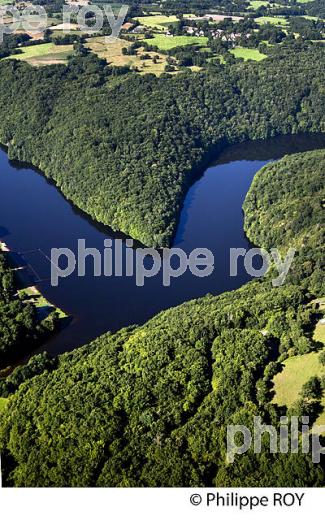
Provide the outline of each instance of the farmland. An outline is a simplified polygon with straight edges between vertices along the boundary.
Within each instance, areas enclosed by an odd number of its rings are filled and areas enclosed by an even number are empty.
[[[238,47],[234,49],[229,52],[234,55],[237,58],[242,58],[245,60],[243,61],[251,60],[256,61],[260,61],[266,58],[267,56],[259,51],[258,49],[254,49]]]
[[[283,17],[277,16],[263,16],[265,17],[260,17],[255,19],[256,22],[260,25],[270,24],[278,26],[284,27],[288,25],[288,21]]]
[[[151,15],[153,16],[137,17],[135,18],[140,24],[153,29],[167,30],[168,26],[172,24],[177,22],[177,17],[175,16],[171,16]]]
[[[166,64],[166,56],[160,54],[156,52],[148,52],[141,48],[137,49],[137,54],[133,55],[124,55],[121,49],[130,47],[130,43],[124,40],[117,39],[109,43],[106,42],[105,37],[96,37],[88,39],[86,46],[101,58],[105,59],[108,63],[114,66],[129,66],[132,70],[137,70],[141,73],[152,73],[159,75],[164,71]],[[145,55],[151,57],[147,59],[142,59],[140,58]]]
[[[73,54],[73,45],[61,45],[57,46],[52,43],[42,43],[40,44],[21,48],[22,53],[10,56],[11,59],[15,59],[25,61],[30,64],[36,66],[48,65],[53,64],[62,63],[66,63],[69,56]]]
[[[319,362],[319,352],[312,352],[307,354],[290,358],[284,362],[284,369],[274,377],[274,384],[275,396],[272,402],[282,405],[290,406],[299,399],[299,395],[304,384],[312,377],[317,377],[321,378],[325,376],[325,367]],[[319,320],[315,328],[313,336],[314,340],[324,344],[325,346],[325,324]],[[325,424],[325,396],[324,394],[321,403],[324,409],[318,418],[315,424]],[[323,302],[322,307],[325,306]]]
[[[299,395],[302,389],[302,386],[313,376],[321,377],[325,374],[325,370],[318,360],[319,354],[318,352],[312,352],[307,354],[290,358],[285,361],[283,370],[273,378],[275,394],[273,402],[280,405],[290,406],[299,399]],[[325,424],[325,412],[324,410],[317,420],[315,424]],[[325,410],[325,398],[324,394],[321,403]]]
[[[268,1],[264,0],[251,0],[249,4],[249,8],[250,7],[255,10],[259,9],[261,7],[266,7],[269,5],[270,5]],[[277,7],[280,5],[278,4],[272,4],[272,7]]]
[[[144,39],[149,45],[156,46],[160,49],[166,51],[178,47],[189,45],[206,45],[209,38],[202,36],[203,37],[197,36],[183,36],[167,37],[163,35],[157,34],[153,38],[149,39]]]

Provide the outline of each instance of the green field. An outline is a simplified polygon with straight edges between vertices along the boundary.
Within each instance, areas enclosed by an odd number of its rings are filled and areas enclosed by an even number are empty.
[[[15,56],[16,59],[27,59],[29,58],[43,56],[47,54],[52,51],[53,51],[54,47],[55,47],[53,43],[43,43],[45,44],[40,44],[26,47],[22,48],[22,54]]]
[[[295,356],[288,359],[283,363],[284,369],[273,378],[275,395],[273,402],[280,405],[290,406],[299,399],[299,394],[303,386],[311,377],[316,376],[320,377],[325,375],[325,367],[321,365],[318,359],[320,352],[313,352],[299,356]],[[325,324],[321,324],[318,320],[313,337],[316,341],[322,342],[325,346]],[[325,424],[325,392],[321,403],[324,409],[315,424]]]
[[[7,399],[5,398],[0,397],[0,413],[3,409],[4,410],[5,407],[7,402]]]
[[[318,323],[315,330],[314,335],[314,339],[317,341],[322,342],[325,346],[325,324]]]
[[[291,406],[294,402],[298,400],[303,385],[313,376],[320,376],[325,374],[325,370],[318,360],[319,352],[313,352],[308,354],[297,356],[287,359],[284,363],[284,369],[273,378],[275,394],[273,402],[279,405]],[[324,409],[316,421],[316,425],[325,424],[325,396],[324,394],[321,403]]]
[[[280,17],[274,16],[275,17],[267,16],[263,17],[255,18],[256,23],[260,25],[264,25],[268,23],[273,24],[271,25],[276,25],[284,27],[288,25],[288,21],[283,17],[278,16]]]
[[[244,48],[239,47],[232,50],[230,50],[230,53],[234,55],[237,58],[242,58],[246,61],[249,60],[260,61],[266,58],[267,57],[266,55],[261,53],[258,49],[254,49]]]
[[[156,46],[162,50],[168,50],[174,48],[193,44],[206,45],[208,41],[208,38],[203,36],[202,37],[190,36],[181,36],[169,37],[162,35],[155,35],[155,37],[150,39],[144,39],[149,45]]]
[[[73,45],[55,45],[52,43],[44,43],[42,44],[34,45],[21,48],[22,54],[13,55],[8,58],[13,59],[22,60],[36,66],[42,65],[46,65],[58,63],[65,63],[69,55],[72,55],[73,51]]]
[[[175,16],[174,16],[152,15],[154,16],[137,17],[135,18],[140,24],[150,28],[154,28],[162,30],[167,30],[168,26],[178,21],[177,17]]]
[[[272,7],[276,7],[280,5],[278,4],[271,4],[267,1],[263,0],[252,0],[249,2],[249,6],[253,8],[252,9],[256,10],[263,6],[267,7],[265,6],[271,5]]]
[[[263,6],[267,6],[268,4],[268,2],[264,0],[253,0],[249,2],[249,6],[256,10],[260,7]]]

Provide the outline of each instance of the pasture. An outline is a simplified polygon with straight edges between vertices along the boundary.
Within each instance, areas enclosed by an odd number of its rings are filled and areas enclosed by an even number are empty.
[[[38,66],[62,63],[66,63],[68,56],[73,55],[73,45],[55,45],[52,43],[44,43],[25,47],[21,47],[20,49],[23,53],[10,56],[9,58],[18,60],[25,61],[34,66]]]
[[[271,8],[273,8],[284,7],[280,4],[272,3],[273,4],[269,4],[271,3],[265,0],[251,0],[249,3],[249,7],[250,7],[254,10],[256,10],[264,6],[264,7],[271,6]]]
[[[260,25],[270,24],[278,26],[285,27],[288,25],[288,21],[282,16],[265,16],[263,17],[255,18],[255,22]]]
[[[249,7],[250,7],[255,10],[259,9],[261,7],[267,7],[269,4],[269,2],[265,0],[251,0],[249,3]]]
[[[162,30],[166,31],[169,25],[170,25],[178,21],[177,17],[175,16],[152,15],[148,16],[140,17],[135,18],[140,24],[149,28],[155,29]]]
[[[284,368],[280,373],[276,374],[273,380],[275,395],[272,402],[281,405],[291,406],[294,402],[298,400],[302,387],[311,377],[315,376],[320,377],[325,376],[325,368],[319,361],[319,355],[320,351],[313,352],[303,355],[291,357],[284,361]],[[318,321],[313,335],[313,339],[322,343],[325,345],[325,325]],[[323,411],[317,419],[316,425],[325,424],[325,391],[321,403],[323,407]]]
[[[156,52],[148,52],[141,48],[137,49],[137,55],[124,55],[122,51],[123,47],[127,48],[132,44],[125,40],[116,39],[109,43],[105,42],[105,37],[95,37],[87,40],[86,46],[99,56],[99,57],[104,59],[110,64],[114,66],[127,66],[138,71],[143,74],[146,73],[152,73],[158,75],[164,72],[166,64],[166,56],[160,54]],[[151,59],[140,59],[143,54],[149,55]]]
[[[315,329],[314,335],[314,339],[317,341],[322,342],[325,346],[325,324],[318,322]]]
[[[316,376],[320,377],[325,374],[325,370],[318,360],[319,352],[311,352],[311,353],[299,356],[291,357],[285,361],[283,370],[273,378],[275,395],[272,402],[280,405],[284,405],[290,407],[293,403],[299,399],[302,387],[311,377]],[[324,393],[321,403],[324,409],[323,411],[317,419],[316,424],[325,424],[325,396]]]
[[[201,45],[205,46],[208,42],[208,38],[203,36],[202,37],[196,36],[179,36],[169,37],[162,34],[156,34],[153,38],[144,40],[150,45],[155,46],[162,50],[169,50],[178,47],[189,45]]]
[[[266,58],[267,56],[259,51],[258,49],[254,49],[239,47],[235,48],[229,52],[234,55],[237,58],[243,58],[245,61],[250,60],[256,61],[260,61]]]

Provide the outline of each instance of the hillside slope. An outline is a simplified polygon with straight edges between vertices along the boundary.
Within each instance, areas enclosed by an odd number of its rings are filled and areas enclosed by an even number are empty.
[[[59,357],[57,368],[26,381],[9,400],[1,418],[0,441],[5,484],[19,486],[324,486],[323,466],[312,463],[308,454],[270,454],[265,445],[260,456],[250,450],[230,464],[226,460],[226,429],[228,424],[252,425],[253,417],[260,416],[265,423],[278,426],[281,411],[271,404],[273,375],[280,369],[279,361],[290,355],[307,353],[317,347],[312,338],[312,328],[317,318],[312,306],[307,306],[321,286],[322,279],[300,269],[298,264],[298,270],[293,277],[307,276],[298,283],[286,284],[279,288],[273,288],[269,280],[251,282],[240,289],[217,297],[207,296],[161,313],[143,326],[125,329],[115,334],[106,334],[87,346]],[[300,261],[310,258],[318,266],[318,249],[313,259],[314,241],[318,235],[317,222],[321,222],[324,210],[319,199],[319,182],[323,181],[325,150],[294,156],[268,166],[258,175],[248,195],[245,207],[249,215],[246,225],[249,233],[264,244],[289,247],[297,236],[309,236],[308,245],[301,250]],[[295,208],[293,213],[303,214],[306,200],[301,193],[315,197],[311,218],[296,219],[294,235],[283,236],[282,227],[267,225],[274,219],[272,201],[284,208]],[[296,190],[286,190],[292,181],[284,176],[294,175]],[[266,198],[266,191],[272,199],[267,205],[258,203]],[[291,222],[290,212],[285,212],[284,218]]]
[[[231,66],[220,66],[208,72],[157,77],[149,75],[128,74],[116,77],[103,61],[91,55],[82,59],[72,59],[68,66],[51,66],[38,69],[16,61],[7,60],[0,63],[0,142],[9,146],[9,157],[33,163],[56,183],[66,197],[96,220],[123,232],[149,246],[159,247],[169,245],[175,232],[178,216],[186,191],[197,174],[197,169],[207,162],[208,158],[227,143],[299,132],[316,132],[324,130],[325,95],[323,86],[325,78],[324,51],[320,46],[280,48],[277,55],[258,64],[238,64]]]

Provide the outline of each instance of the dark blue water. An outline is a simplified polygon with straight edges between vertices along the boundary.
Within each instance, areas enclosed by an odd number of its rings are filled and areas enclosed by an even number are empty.
[[[190,189],[185,200],[173,246],[180,247],[188,254],[195,248],[209,248],[214,256],[215,265],[213,274],[204,278],[195,277],[189,271],[179,278],[172,279],[170,287],[163,287],[161,275],[146,279],[143,287],[137,287],[133,276],[93,277],[93,264],[90,258],[86,265],[86,277],[78,277],[77,273],[59,281],[58,287],[51,287],[49,255],[52,248],[69,248],[76,253],[78,239],[85,239],[86,246],[104,250],[104,239],[119,237],[107,228],[96,224],[66,201],[59,191],[39,173],[28,167],[21,167],[9,162],[5,152],[0,150],[0,236],[27,266],[25,272],[31,283],[35,283],[47,298],[74,318],[69,325],[49,340],[45,346],[48,352],[57,353],[69,350],[90,340],[108,330],[114,331],[125,326],[142,323],[162,310],[208,293],[217,294],[240,287],[250,279],[244,270],[242,262],[238,262],[238,277],[229,277],[229,262],[230,248],[244,247],[248,249],[250,246],[243,232],[242,204],[255,173],[270,160],[278,159],[285,154],[325,147],[325,138],[321,136],[293,136],[261,142],[247,143],[227,148],[218,159]],[[125,253],[125,241],[122,247]]]

